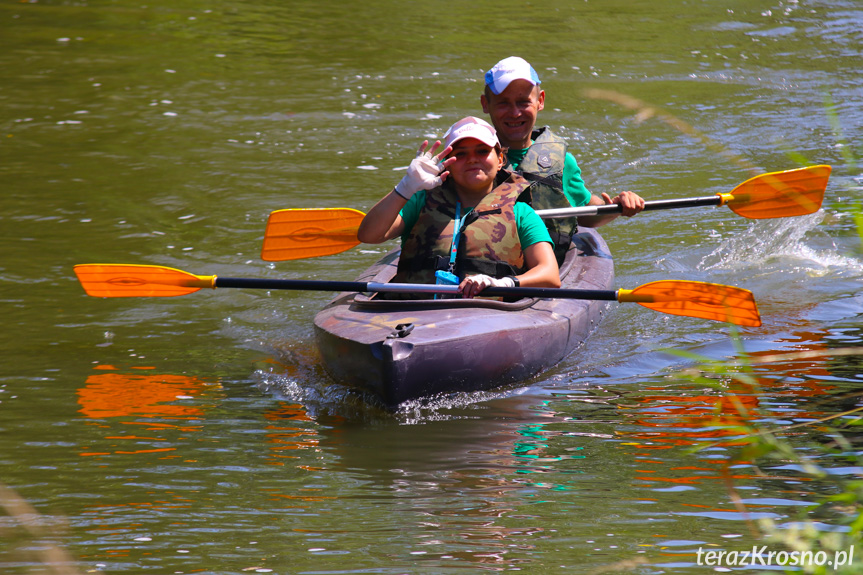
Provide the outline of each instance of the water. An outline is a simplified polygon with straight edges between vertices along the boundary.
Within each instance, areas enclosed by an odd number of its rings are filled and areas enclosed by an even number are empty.
[[[744,422],[726,393],[730,390],[767,425],[796,425],[855,408],[861,376],[858,357],[822,355],[861,344],[861,245],[850,213],[861,192],[861,8],[856,2],[549,2],[533,5],[511,2],[347,5],[329,2],[38,2],[0,3],[0,180],[2,184],[0,290],[6,328],[0,336],[0,478],[42,517],[10,512],[0,520],[0,564],[7,573],[43,572],[52,550],[65,549],[71,569],[112,573],[450,573],[470,571],[585,572],[618,564],[642,573],[698,573],[697,549],[746,549],[756,542],[746,520],[768,516],[781,526],[802,519],[829,483],[804,481],[799,469],[771,460],[728,464],[735,449],[725,425]],[[569,139],[593,192],[634,190],[651,200],[728,192],[754,173],[825,163],[834,167],[822,212],[788,220],[747,221],[724,208],[652,212],[602,229],[615,258],[619,288],[670,278],[738,284],[756,295],[765,326],[740,330],[741,345],[756,358],[799,351],[813,356],[754,364],[759,391],[718,374],[701,381],[681,372],[698,364],[668,349],[724,361],[737,353],[730,328],[616,303],[584,347],[549,372],[514,388],[416,402],[391,415],[328,382],[314,347],[310,320],[331,294],[220,290],[172,299],[100,300],[84,296],[71,267],[86,262],[147,263],[224,276],[353,279],[387,249],[366,245],[329,258],[268,264],[258,258],[266,217],[272,209],[343,206],[366,210],[397,181],[420,140],[437,136],[462,115],[480,113],[481,72],[511,53],[523,55],[537,67],[548,96],[540,119]],[[786,435],[796,449],[849,478],[860,473],[811,447],[828,441],[819,427],[798,427]],[[824,96],[829,93],[842,134],[832,128]],[[639,100],[633,109],[622,105],[621,95]]]

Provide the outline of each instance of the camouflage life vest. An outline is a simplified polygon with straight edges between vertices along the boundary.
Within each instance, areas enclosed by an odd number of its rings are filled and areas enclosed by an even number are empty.
[[[567,147],[565,140],[553,134],[547,126],[532,133],[533,142],[516,171],[531,183],[530,187],[520,200],[528,203],[536,210],[572,207],[563,191],[563,172]],[[544,219],[554,245],[554,252],[560,265],[571,243],[571,238],[577,231],[577,217],[561,219]]]
[[[515,204],[529,184],[519,176],[502,169],[498,174],[495,187],[475,208],[464,217],[460,235],[454,273],[462,279],[467,275],[482,274],[498,277],[523,273],[526,269],[514,213]],[[454,189],[447,183],[427,192],[426,201],[415,224],[404,241],[396,275],[392,281],[403,283],[435,283],[435,271],[449,269],[457,195]]]

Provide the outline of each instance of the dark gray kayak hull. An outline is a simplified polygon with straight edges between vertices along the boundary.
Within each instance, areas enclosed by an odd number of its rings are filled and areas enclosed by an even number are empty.
[[[582,344],[599,322],[608,302],[591,300],[527,298],[510,303],[488,300],[422,300],[396,301],[355,293],[341,293],[315,316],[314,324],[317,343],[327,372],[337,382],[376,395],[391,409],[408,400],[437,394],[490,389],[527,379],[559,362]],[[613,262],[604,241],[596,231],[588,229],[579,233],[562,267],[562,288],[610,290],[614,279]],[[357,281],[388,282],[396,271],[398,251],[390,253],[360,276]]]

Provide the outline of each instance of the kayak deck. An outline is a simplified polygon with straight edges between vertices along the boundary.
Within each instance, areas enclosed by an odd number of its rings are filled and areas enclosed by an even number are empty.
[[[336,382],[374,394],[390,409],[408,400],[436,394],[489,389],[526,379],[559,362],[583,342],[597,325],[607,303],[593,300],[524,298],[514,302],[505,302],[489,299],[387,300],[371,295],[346,292],[338,295],[315,316],[314,324],[317,343],[327,372]],[[561,268],[562,288],[609,290],[614,281],[613,262],[603,239],[595,230],[587,229],[577,235]],[[396,249],[364,272],[357,281],[387,283],[395,275],[399,253]]]

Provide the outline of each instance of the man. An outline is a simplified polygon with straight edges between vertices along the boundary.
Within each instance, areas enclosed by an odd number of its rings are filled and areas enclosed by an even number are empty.
[[[513,56],[503,59],[485,74],[485,89],[481,99],[482,110],[489,115],[502,145],[507,148],[508,168],[522,175],[533,183],[530,195],[530,204],[537,210],[572,206],[621,204],[623,215],[631,217],[644,209],[644,200],[633,192],[625,191],[612,199],[606,192],[597,197],[588,191],[581,177],[581,171],[573,155],[567,151],[567,142],[552,133],[548,126],[535,130],[538,113],[543,109],[545,96],[536,72],[530,64],[522,58]],[[569,245],[568,236],[575,232],[578,224],[587,227],[598,227],[615,219],[620,214],[606,214],[561,220],[546,220],[555,243],[559,258]]]

